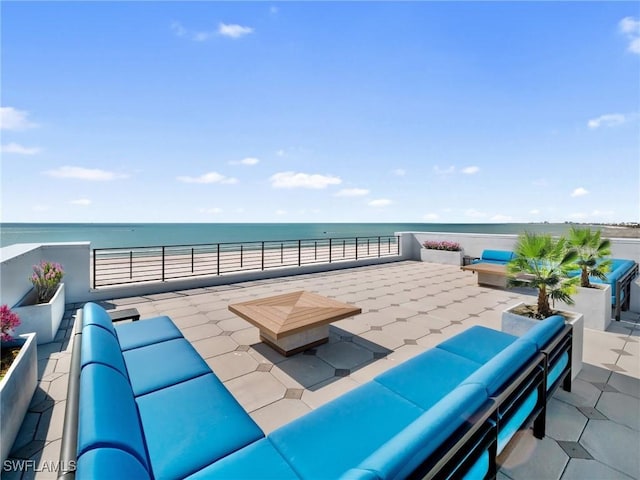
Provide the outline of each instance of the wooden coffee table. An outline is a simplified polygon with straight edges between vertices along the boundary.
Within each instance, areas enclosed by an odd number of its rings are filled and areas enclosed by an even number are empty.
[[[318,345],[328,342],[329,323],[362,313],[361,308],[305,291],[297,291],[290,293],[229,305],[228,309],[258,328],[260,332],[260,338],[284,356],[289,356]]]
[[[462,267],[462,270],[471,271],[477,274],[477,281],[478,285],[486,285],[504,288],[507,286],[507,274],[506,265],[485,263],[478,263],[474,264],[468,265]]]

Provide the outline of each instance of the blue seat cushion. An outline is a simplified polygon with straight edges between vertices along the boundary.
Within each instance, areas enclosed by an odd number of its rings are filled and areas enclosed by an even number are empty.
[[[546,387],[548,391],[558,379],[566,367],[568,363],[569,359],[568,352],[564,352],[551,368],[547,376],[547,383]]]
[[[447,351],[466,358],[479,364],[484,364],[490,360],[512,343],[516,341],[518,337],[481,326],[474,326],[439,344],[436,348]]]
[[[109,332],[115,336],[115,333],[113,323],[109,315],[105,309],[94,303],[91,302],[84,305],[82,312],[82,326],[83,328],[88,325],[97,325]]]
[[[113,335],[103,328],[97,325],[89,324],[83,328],[81,348],[81,366],[83,367],[89,364],[97,363],[109,366],[120,372],[123,376],[127,377],[127,371],[123,357],[117,339]]]
[[[496,250],[484,250],[481,256],[481,260],[484,262],[507,263],[514,257],[514,253],[512,251]]]
[[[540,349],[544,348],[554,336],[564,328],[565,324],[564,318],[559,315],[554,315],[552,316],[540,321],[532,328],[520,337],[523,340],[532,342]]]
[[[263,433],[215,375],[207,374],[136,398],[145,435],[152,473],[155,478],[182,478],[195,472],[231,453],[263,437]]]
[[[299,477],[267,438],[263,438],[221,459],[186,478],[191,480],[217,478],[222,479],[253,479],[276,480],[298,479]]]
[[[144,467],[148,469],[148,461],[139,418],[134,398],[128,381],[123,375],[112,368],[101,364],[89,364],[82,369],[80,377],[78,442],[77,451],[79,456],[94,448],[110,447],[122,450],[134,456]]]
[[[528,341],[517,340],[508,346],[467,378],[463,384],[479,384],[486,388],[488,396],[494,396],[507,385],[509,379],[519,371],[537,352],[536,346]]]
[[[425,410],[431,407],[449,393],[472,373],[478,369],[481,365],[458,355],[435,348],[425,352],[377,376],[374,380],[399,395],[405,398]]]
[[[129,323],[121,324],[117,325],[115,329],[120,345],[122,351],[126,351],[131,349],[149,345],[164,341],[183,337],[180,331],[175,325],[168,316],[161,316]]]
[[[209,367],[187,340],[180,338],[129,350],[124,352],[124,360],[126,364],[134,395],[138,396],[212,372]]]
[[[370,382],[361,386],[272,432],[268,437],[284,458],[302,478],[336,478],[358,464],[423,413],[422,409],[376,382]]]
[[[358,468],[375,472],[381,478],[405,478],[442,445],[446,445],[451,436],[462,426],[470,427],[481,410],[489,407],[490,403],[484,389],[479,385],[474,384],[461,386],[456,388],[405,428],[389,438],[383,445],[358,464]],[[386,414],[381,412],[381,417]]]
[[[129,480],[151,480],[151,476],[142,464],[133,456],[122,450],[111,448],[98,448],[88,451],[81,455],[77,460],[75,476],[75,480],[111,480],[125,477]]]

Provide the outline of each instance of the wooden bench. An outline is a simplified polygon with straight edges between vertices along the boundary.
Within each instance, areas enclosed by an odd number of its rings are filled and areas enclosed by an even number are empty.
[[[136,321],[140,319],[140,314],[136,308],[130,308],[126,309],[109,311],[107,312],[114,323],[119,321],[128,320]]]

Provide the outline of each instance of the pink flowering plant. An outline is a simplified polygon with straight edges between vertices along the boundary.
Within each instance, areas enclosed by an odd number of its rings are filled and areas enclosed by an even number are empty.
[[[424,248],[429,249],[449,251],[461,251],[462,249],[459,243],[455,242],[447,241],[425,241],[423,244]]]
[[[17,314],[11,311],[6,304],[0,307],[0,341],[6,342],[12,340],[13,338],[11,334],[15,328],[19,326],[21,322]]]
[[[64,274],[62,264],[46,261],[42,261],[38,264],[33,266],[33,273],[30,278],[30,279],[36,290],[38,301],[38,303],[48,303],[54,295],[58,286],[60,283]]]

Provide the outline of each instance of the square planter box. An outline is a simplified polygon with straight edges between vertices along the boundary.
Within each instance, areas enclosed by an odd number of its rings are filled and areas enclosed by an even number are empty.
[[[21,345],[20,351],[5,376],[0,382],[0,418],[1,430],[0,455],[2,463],[8,457],[32,398],[37,385],[37,341],[35,333],[29,333],[16,338],[10,342],[3,343],[3,348],[12,346]]]
[[[584,328],[584,319],[581,313],[563,310],[559,312],[565,318],[565,322],[573,324],[572,358],[572,372],[571,377],[573,381],[582,368],[582,363]],[[502,317],[501,330],[516,336],[521,336],[536,325],[540,320],[517,314],[511,311],[526,304],[521,302],[502,312]]]
[[[594,288],[578,287],[577,293],[573,295],[574,305],[569,305],[563,302],[556,303],[560,309],[578,312],[583,314],[584,318],[584,327],[605,332],[612,320],[611,293],[611,286],[607,284],[592,284]]]
[[[31,289],[12,309],[20,318],[21,324],[14,332],[17,334],[36,332],[38,344],[50,343],[54,340],[64,314],[65,308],[65,292],[64,283],[61,283],[53,297],[48,303],[42,304],[36,304],[37,299],[35,289]]]
[[[452,251],[440,250],[421,248],[420,255],[421,253],[421,261],[425,262],[445,264],[450,265],[461,266],[463,261],[463,251]]]

